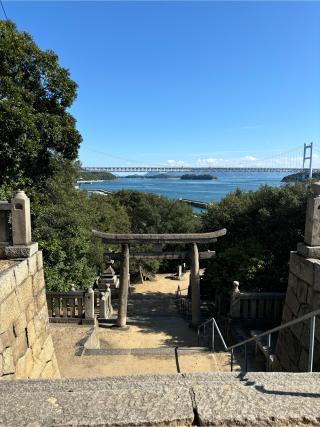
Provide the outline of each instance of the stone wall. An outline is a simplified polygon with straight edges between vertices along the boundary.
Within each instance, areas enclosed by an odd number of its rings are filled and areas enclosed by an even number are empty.
[[[299,243],[296,252],[291,252],[290,260],[288,285],[282,320],[282,324],[300,317],[320,308],[320,182],[313,184],[314,196],[309,198],[307,208],[304,243]],[[280,370],[296,372],[307,371],[308,367],[310,327],[310,319],[304,322],[293,326],[280,331],[277,343],[275,360],[272,366],[272,370]],[[320,371],[320,318],[316,318],[315,337],[314,362],[314,370]]]
[[[22,260],[0,261],[0,379],[54,378],[60,377],[50,332],[46,299],[42,255],[42,251],[37,251],[31,256]]]
[[[302,316],[314,310],[320,308],[320,260],[316,259],[307,259],[297,252],[292,252],[290,259],[290,271],[286,298],[282,320],[282,324]],[[273,370],[282,370],[296,372],[306,371],[308,367],[309,339],[310,323],[308,319],[304,322],[293,326],[287,329],[280,331],[276,351],[276,360],[273,365]],[[315,341],[314,370],[320,370],[320,327],[319,320],[316,324]]]

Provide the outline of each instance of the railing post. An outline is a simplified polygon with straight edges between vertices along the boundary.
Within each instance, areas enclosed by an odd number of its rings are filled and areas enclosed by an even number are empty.
[[[212,350],[214,353],[215,345],[215,322],[213,318],[212,320]]]
[[[268,334],[267,339],[267,349],[268,353],[267,366],[267,371],[271,370],[270,369],[270,363],[271,347],[271,334]]]
[[[99,318],[103,319],[107,319],[107,305],[106,294],[103,292],[101,292],[100,297],[100,303]]]
[[[176,298],[179,298],[180,295],[181,297],[180,293],[181,295],[180,286],[178,285],[176,293]]]
[[[31,245],[31,225],[30,204],[30,200],[23,191],[18,191],[14,198],[13,197],[11,201],[12,207],[12,237],[13,245]]]
[[[5,246],[9,245],[9,238],[8,219],[8,211],[3,210],[2,212],[0,209],[0,246]]]
[[[110,286],[110,284],[107,284],[106,295],[107,304],[108,318],[112,316],[113,309],[112,304],[112,292]]]
[[[308,368],[308,372],[312,372],[313,371],[313,367],[314,349],[314,344],[315,326],[315,316],[314,316],[310,318],[310,326],[309,345],[309,353]]]
[[[245,346],[245,372],[248,372],[248,365],[247,350],[247,344],[243,345]]]
[[[233,318],[240,318],[240,301],[241,303],[240,297],[239,282],[235,281],[233,283],[233,288],[231,293],[230,306],[230,317]]]
[[[91,286],[89,288],[85,294],[85,319],[94,319],[94,292]]]

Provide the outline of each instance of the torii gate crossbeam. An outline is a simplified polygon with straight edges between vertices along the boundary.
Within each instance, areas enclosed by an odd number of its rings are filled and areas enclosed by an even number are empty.
[[[120,261],[120,282],[118,308],[117,326],[121,328],[126,328],[127,318],[127,314],[129,278],[129,244],[146,243],[155,243],[161,245],[171,243],[186,244],[190,244],[191,270],[191,288],[192,310],[192,326],[197,327],[200,321],[200,286],[199,257],[198,244],[216,242],[217,238],[225,235],[227,231],[225,228],[214,232],[204,233],[176,234],[111,234],[93,230],[93,236],[101,238],[104,243],[109,244],[121,244],[121,254],[116,254]],[[159,258],[161,258],[161,252],[159,252]],[[151,256],[155,256],[154,251]]]

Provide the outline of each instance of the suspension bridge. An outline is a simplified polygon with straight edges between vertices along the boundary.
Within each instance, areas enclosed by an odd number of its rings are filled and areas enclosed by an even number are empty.
[[[318,151],[320,155],[320,150],[316,150],[314,144],[310,143],[292,149],[283,153],[279,153],[265,159],[245,159],[241,161],[226,161],[225,165],[185,166],[187,165],[137,165],[115,166],[91,167],[83,167],[82,169],[89,172],[108,172],[115,173],[120,172],[135,173],[160,172],[158,173],[175,172],[191,173],[208,172],[212,173],[227,172],[271,172],[288,173],[292,174],[305,172],[306,178],[311,178],[313,171],[320,172],[320,168],[313,168],[314,151]]]

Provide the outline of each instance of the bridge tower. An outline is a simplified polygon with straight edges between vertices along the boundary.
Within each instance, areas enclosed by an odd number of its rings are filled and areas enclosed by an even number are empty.
[[[305,165],[306,161],[309,161],[308,167],[309,173],[309,179],[313,178],[312,177],[312,160],[313,146],[313,142],[312,142],[309,144],[304,143],[304,147],[303,162],[303,168],[305,171]]]

